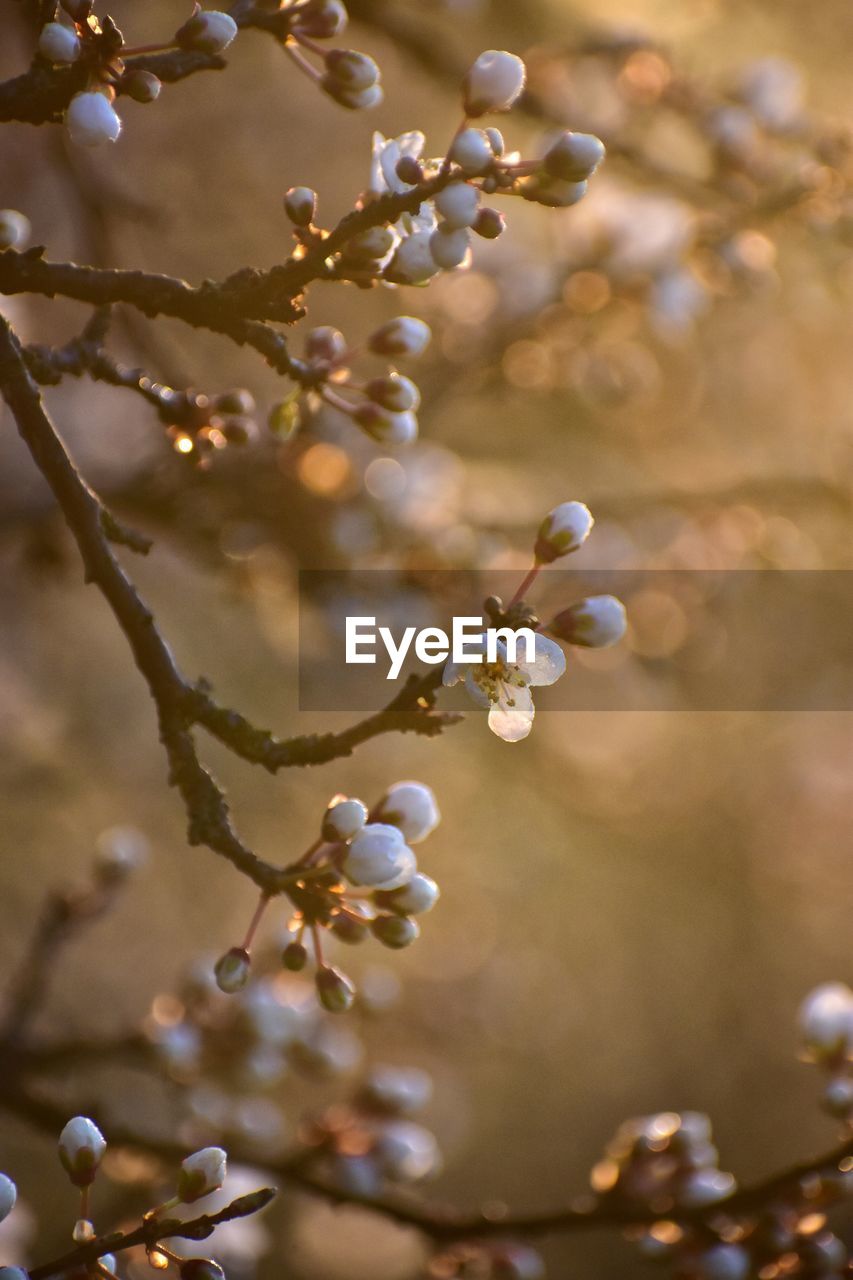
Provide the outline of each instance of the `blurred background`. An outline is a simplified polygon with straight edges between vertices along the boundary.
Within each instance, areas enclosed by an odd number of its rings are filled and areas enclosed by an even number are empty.
[[[506,200],[506,235],[477,245],[472,268],[415,291],[315,286],[292,342],[298,352],[306,325],[333,322],[355,345],[382,319],[404,311],[429,320],[435,341],[415,374],[423,392],[420,442],[392,459],[343,420],[306,414],[296,436],[278,441],[265,430],[266,411],[288,391],[255,359],[217,338],[167,322],[117,315],[110,349],[180,387],[252,389],[262,427],[254,443],[197,460],[140,400],[82,379],[46,392],[51,411],[86,474],[118,512],[156,538],[153,554],[130,565],[186,672],[209,676],[220,698],[283,735],[342,727],[349,718],[297,712],[297,567],[524,568],[540,516],[565,498],[587,501],[598,522],[577,563],[591,569],[851,569],[853,418],[850,381],[853,209],[849,194],[850,6],[753,0],[400,3],[357,0],[348,42],[380,60],[387,95],[376,112],[347,115],[317,92],[261,33],[241,34],[223,72],[193,76],[146,108],[123,99],[124,136],[108,154],[70,152],[59,129],[6,126],[0,144],[0,206],[22,209],[51,257],[176,273],[194,281],[283,260],[292,243],[280,197],[293,184],[317,187],[322,224],[333,225],[367,184],[372,131],[425,130],[428,154],[442,154],[458,120],[457,72],[484,47],[510,48],[529,57],[530,101],[503,123],[509,144],[528,155],[549,127],[589,128],[607,140],[611,156],[582,205],[559,212]],[[795,1009],[815,982],[848,978],[853,724],[848,713],[542,713],[523,747],[497,741],[477,712],[436,742],[386,735],[326,769],[267,776],[203,742],[247,839],[263,857],[286,862],[310,843],[329,797],[339,790],[371,800],[402,776],[433,786],[444,817],[420,861],[445,891],[418,944],[389,960],[372,944],[352,958],[354,975],[379,962],[402,979],[398,1005],[363,1028],[369,1060],[424,1066],[436,1082],[427,1117],[445,1156],[433,1193],[463,1204],[503,1198],[518,1209],[555,1204],[584,1190],[590,1168],[623,1118],[662,1109],[708,1111],[724,1167],[748,1181],[833,1143],[835,1125],[817,1110],[818,1074],[796,1061]],[[238,941],[253,906],[252,887],[207,851],[186,848],[181,803],[168,789],[151,704],[105,604],[82,583],[76,554],[5,412],[0,440],[0,803],[3,825],[0,955],[4,973],[15,963],[46,888],[84,874],[98,832],[121,822],[144,830],[152,856],[120,906],[64,956],[42,1027],[51,1033],[119,1032],[137,1022],[198,956]],[[403,1279],[422,1265],[417,1240],[363,1215],[314,1206],[273,1237],[268,1273]],[[655,593],[634,603],[627,643],[597,663],[677,685],[692,672],[684,600]],[[41,1226],[40,1253],[63,1238],[46,1207],[67,1192],[51,1144],[3,1116],[0,1154]],[[552,1273],[616,1278],[643,1266],[620,1239],[580,1236],[547,1244]],[[87,319],[77,305],[15,297],[2,306],[27,342],[67,342]],[[171,32],[176,6],[156,0],[111,10],[134,44]],[[283,1080],[267,1092],[291,1130],[301,1110],[347,1087]],[[24,70],[33,46],[16,3],[3,0],[2,76]],[[737,662],[737,637],[727,636],[714,660]]]

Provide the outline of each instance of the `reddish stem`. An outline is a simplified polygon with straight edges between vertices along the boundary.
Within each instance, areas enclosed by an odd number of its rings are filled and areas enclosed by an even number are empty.
[[[253,940],[257,930],[270,899],[267,894],[261,893],[259,900],[249,925],[246,935],[242,944],[242,949],[248,953],[250,951]]]
[[[538,561],[536,561],[521,582],[518,588],[506,608],[511,608],[523,598],[537,577],[542,566]]]

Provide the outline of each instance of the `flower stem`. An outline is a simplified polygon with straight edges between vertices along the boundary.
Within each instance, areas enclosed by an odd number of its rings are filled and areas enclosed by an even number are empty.
[[[249,953],[256,932],[270,899],[266,893],[261,893],[259,900],[248,927],[246,935],[242,944],[242,949]]]
[[[537,577],[542,566],[537,560],[533,565],[521,582],[518,588],[506,608],[510,608],[519,602],[525,595]]]
[[[322,75],[301,53],[289,39],[282,46],[284,51],[299,68],[311,79],[316,82],[321,81]]]

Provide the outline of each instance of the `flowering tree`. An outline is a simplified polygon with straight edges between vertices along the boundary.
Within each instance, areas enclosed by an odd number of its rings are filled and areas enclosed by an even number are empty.
[[[155,411],[170,449],[176,488],[213,472],[216,455],[264,456],[254,397],[245,389],[203,392],[166,385],[155,368],[128,368],[109,350],[114,309],[213,333],[261,357],[284,385],[268,414],[268,436],[295,447],[330,419],[347,448],[381,458],[416,445],[420,391],[409,373],[432,337],[423,319],[401,313],[349,338],[328,323],[308,328],[297,356],[288,331],[309,313],[319,284],[395,291],[464,277],[480,242],[512,237],[499,204],[567,221],[566,279],[553,286],[567,309],[603,327],[637,285],[619,266],[633,227],[571,231],[572,209],[594,191],[606,148],[596,132],[566,128],[573,103],[561,76],[593,57],[637,111],[668,107],[705,141],[711,160],[705,182],[657,163],[617,127],[606,147],[652,183],[715,207],[657,253],[655,269],[643,272],[639,303],[651,329],[684,332],[735,283],[768,269],[773,241],[755,226],[789,211],[813,229],[847,180],[848,138],[802,114],[796,85],[783,63],[758,63],[734,94],[692,84],[650,43],[590,38],[558,56],[535,52],[529,70],[517,54],[489,48],[460,71],[459,125],[438,152],[420,131],[374,136],[366,185],[337,223],[323,222],[323,193],[293,185],[282,194],[293,244],[283,261],[194,285],[164,273],[52,259],[17,208],[0,214],[0,293],[82,302],[91,312],[78,335],[59,345],[26,341],[15,331],[11,307],[0,314],[0,392],[77,545],[87,579],[104,597],[153,700],[169,776],[186,812],[188,841],[224,858],[258,893],[244,936],[186,974],[178,991],[156,997],[146,1023],[117,1038],[44,1036],[32,1030],[58,953],[69,936],[113,905],[145,853],[145,839],[130,826],[103,832],[89,884],[52,893],[9,988],[2,1026],[0,1108],[59,1140],[59,1159],[80,1198],[64,1253],[9,1257],[2,1280],[175,1268],[188,1280],[217,1280],[223,1264],[247,1275],[264,1254],[266,1238],[239,1234],[283,1184],[334,1204],[356,1206],[420,1232],[429,1247],[424,1267],[433,1276],[537,1277],[542,1265],[534,1243],[545,1235],[613,1228],[679,1276],[718,1280],[847,1274],[847,1251],[827,1226],[827,1212],[852,1189],[853,993],[840,982],[820,986],[800,1013],[805,1050],[825,1075],[824,1108],[844,1126],[840,1146],[743,1186],[720,1168],[707,1116],[669,1111],[625,1122],[592,1172],[590,1194],[529,1213],[446,1207],[410,1190],[439,1167],[437,1140],[415,1117],[428,1102],[432,1082],[417,1068],[376,1066],[361,1077],[348,1099],[310,1113],[289,1146],[264,1095],[291,1067],[313,1078],[347,1074],[358,1059],[357,1044],[334,1016],[383,1006],[383,984],[353,981],[335,954],[348,945],[372,941],[393,952],[414,943],[440,892],[414,851],[440,823],[434,791],[418,781],[392,781],[370,802],[336,792],[284,862],[262,859],[240,832],[198,743],[202,729],[233,756],[270,772],[339,763],[372,738],[395,733],[438,738],[462,717],[443,703],[445,689],[461,682],[497,737],[513,745],[528,737],[534,722],[533,688],[555,684],[566,671],[566,650],[608,648],[623,643],[629,619],[613,595],[585,596],[543,622],[535,606],[539,574],[586,544],[594,517],[576,496],[562,501],[527,530],[529,564],[508,601],[491,595],[482,607],[491,629],[529,629],[534,648],[522,657],[500,640],[409,678],[383,707],[338,732],[279,737],[218,700],[208,681],[186,673],[123,562],[130,553],[148,556],[153,540],[118,517],[77,468],[40,388],[83,377],[126,391]],[[334,108],[365,111],[382,101],[379,66],[369,55],[342,45],[348,14],[340,0],[238,1],[228,13],[198,9],[154,45],[135,45],[89,0],[25,4],[32,65],[0,87],[0,119],[65,130],[71,148],[122,148],[126,99],[147,105],[201,71],[226,68],[225,52],[250,29],[272,40]],[[164,1124],[111,1114],[108,1097],[86,1089],[86,1067],[131,1059],[159,1086]],[[148,1206],[129,1224],[103,1221],[92,1193],[122,1151],[149,1156],[137,1179]],[[534,387],[544,376],[520,319],[503,337],[504,357],[517,385]],[[552,130],[528,156],[490,122],[517,107]],[[429,63],[432,51],[384,11],[377,22]],[[13,1222],[17,1188],[10,1172],[0,1177],[0,1216]],[[73,1103],[55,1089],[57,1073],[83,1068]],[[226,1159],[253,1170],[239,1195],[226,1176]],[[268,937],[266,913],[283,902],[286,920]]]

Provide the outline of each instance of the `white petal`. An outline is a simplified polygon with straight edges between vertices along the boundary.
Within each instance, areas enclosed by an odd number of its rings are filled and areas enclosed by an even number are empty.
[[[397,138],[386,142],[379,152],[379,161],[386,188],[397,193],[411,190],[411,184],[401,182],[396,173],[396,167],[400,159],[405,156],[418,160],[421,156],[425,140],[424,134],[419,131],[411,131],[401,135]]]
[[[465,677],[465,683],[466,691],[475,703],[485,710],[493,705],[488,696],[476,681],[473,672],[469,669]]]
[[[531,664],[522,660],[517,664],[521,673],[531,686],[542,686],[551,685],[564,674],[566,667],[565,654],[559,645],[547,637],[537,633],[536,638],[536,658]],[[523,654],[523,645],[519,649]]]
[[[492,704],[488,719],[490,730],[507,742],[515,742],[526,738],[530,732],[535,712],[532,696],[527,688],[509,687],[502,695],[498,703]],[[513,705],[509,706],[508,697],[512,697]]]
[[[464,679],[468,669],[468,663],[459,663],[449,660],[445,666],[442,679],[442,684],[446,687],[452,686]]]

